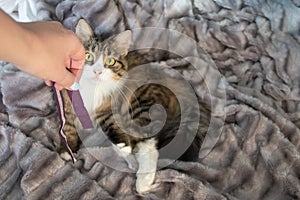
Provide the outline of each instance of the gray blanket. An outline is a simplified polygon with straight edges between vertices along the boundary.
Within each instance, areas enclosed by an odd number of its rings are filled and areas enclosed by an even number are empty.
[[[193,0],[157,0],[75,1],[45,0],[46,8],[41,8],[46,19],[59,20],[67,27],[73,30],[78,20],[83,17],[91,24],[97,34],[105,38],[127,29],[135,30],[134,42],[137,48],[160,47],[170,53],[159,53],[145,49],[143,51],[156,62],[169,68],[167,72],[174,76],[180,74],[190,83],[199,97],[211,105],[213,109],[211,127],[202,147],[199,162],[174,162],[158,171],[154,182],[160,186],[141,196],[135,192],[135,173],[137,164],[134,158],[130,156],[125,160],[112,146],[94,146],[95,138],[89,135],[82,138],[90,145],[83,145],[77,154],[78,161],[74,164],[64,161],[57,152],[61,142],[57,134],[59,123],[52,92],[42,81],[17,70],[9,64],[1,62],[0,102],[0,199],[198,199],[300,199],[300,65],[300,14],[300,0]],[[166,166],[167,160],[159,160],[159,166]],[[150,32],[140,28],[151,27]]]

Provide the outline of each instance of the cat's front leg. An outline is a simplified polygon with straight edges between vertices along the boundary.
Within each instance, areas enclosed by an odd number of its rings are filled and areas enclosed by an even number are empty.
[[[62,90],[62,94],[64,99],[64,105],[65,123],[63,129],[63,131],[66,137],[66,139],[70,148],[73,152],[76,152],[78,150],[79,146],[79,142],[80,142],[75,123],[76,119],[76,117],[72,104],[71,100],[70,100],[66,90]],[[68,152],[66,147],[65,147],[63,143],[62,146],[60,150],[60,154],[63,159],[68,161],[71,160],[71,157]]]
[[[137,143],[137,153],[135,153],[135,156],[137,160],[138,164],[138,169],[136,177],[137,177],[136,182],[136,189],[139,194],[144,193],[156,187],[156,185],[153,185],[155,177],[156,172],[159,153],[156,146],[157,141],[153,138]]]

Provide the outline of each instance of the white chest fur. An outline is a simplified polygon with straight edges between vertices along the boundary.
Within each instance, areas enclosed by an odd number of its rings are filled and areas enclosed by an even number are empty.
[[[80,91],[84,104],[90,115],[94,117],[96,108],[102,105],[102,104],[107,98],[115,94],[121,88],[122,84],[122,80],[116,80],[113,78],[114,74],[111,70],[103,67],[102,56],[95,64],[91,66],[87,65],[84,68],[82,76],[80,82],[79,81],[80,87]],[[102,72],[97,74],[100,70]]]

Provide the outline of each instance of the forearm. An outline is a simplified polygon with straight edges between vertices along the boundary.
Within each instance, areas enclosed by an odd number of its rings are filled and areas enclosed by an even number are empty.
[[[21,24],[16,22],[12,19],[4,12],[0,9],[0,60],[4,60],[5,61],[10,62],[17,66],[24,66],[24,65],[29,58],[30,48],[30,47],[34,41],[33,41],[29,31],[23,28]]]

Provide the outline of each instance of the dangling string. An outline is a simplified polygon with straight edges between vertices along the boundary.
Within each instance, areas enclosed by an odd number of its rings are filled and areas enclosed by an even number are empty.
[[[69,91],[68,89],[68,95],[73,105],[74,110],[80,121],[84,129],[89,129],[94,128],[93,124],[85,107],[79,91]],[[67,138],[63,130],[63,128],[66,122],[65,109],[65,105],[63,96],[61,91],[55,89],[54,84],[53,84],[52,88],[53,88],[55,100],[56,102],[58,112],[60,119],[60,124],[59,135],[63,142],[68,152],[72,159],[72,162],[75,163],[76,159],[68,143]]]

